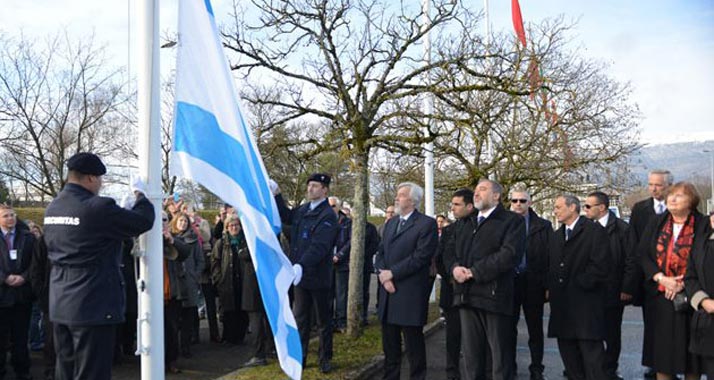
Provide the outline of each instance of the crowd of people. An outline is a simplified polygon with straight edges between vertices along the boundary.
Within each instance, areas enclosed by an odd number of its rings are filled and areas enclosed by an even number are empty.
[[[689,182],[674,183],[670,172],[655,169],[648,176],[649,198],[635,204],[628,224],[611,211],[609,195],[600,191],[591,192],[583,201],[566,193],[553,199],[558,229],[534,211],[529,190],[516,187],[506,194],[498,181],[483,179],[473,188],[454,191],[449,209],[454,221],[441,214],[434,219],[418,211],[424,190],[410,181],[397,186],[395,204],[386,209],[385,222],[378,227],[366,221],[361,324],[368,324],[370,279],[377,275],[377,316],[381,325],[385,379],[400,379],[402,346],[405,342],[410,379],[425,379],[427,362],[423,328],[426,323],[429,299],[436,276],[441,278],[440,308],[446,323],[446,378],[515,380],[517,327],[522,312],[527,326],[530,380],[544,379],[544,304],[551,305],[546,336],[556,339],[564,367],[563,375],[572,380],[617,380],[624,306],[641,306],[644,324],[642,358],[646,377],[667,380],[684,374],[685,379],[714,378],[714,291],[714,218],[698,213],[699,194]],[[109,198],[98,196],[106,169],[96,154],[80,153],[68,160],[68,184],[47,209],[43,225],[18,219],[12,207],[0,204],[0,227],[5,244],[0,244],[0,379],[5,378],[8,351],[16,379],[30,379],[30,349],[43,350],[45,379],[110,379],[112,364],[136,352],[137,288],[136,237],[152,227],[155,214],[140,182],[132,183],[135,199],[122,207]],[[252,332],[251,357],[243,366],[265,366],[274,349],[255,271],[237,210],[224,204],[212,224],[201,217],[191,204],[168,197],[162,210],[165,365],[167,374],[181,372],[180,359],[192,357],[192,346],[199,342],[199,316],[207,318],[208,338],[214,344],[241,345]],[[271,186],[285,228],[281,239],[296,276],[290,296],[303,350],[303,367],[307,364],[308,343],[315,324],[319,338],[318,367],[322,373],[332,372],[333,334],[346,331],[352,220],[339,198],[329,195],[330,175],[315,173],[307,179],[306,203],[290,209],[275,184]],[[110,341],[115,350],[105,350]]]

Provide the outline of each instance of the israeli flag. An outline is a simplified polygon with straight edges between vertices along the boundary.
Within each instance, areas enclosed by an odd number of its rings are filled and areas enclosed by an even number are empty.
[[[280,219],[275,202],[269,188],[267,174],[257,147],[240,110],[238,97],[220,39],[210,0],[181,0],[179,4],[179,26],[175,97],[175,126],[172,153],[172,169],[176,175],[195,180],[238,210],[257,276],[265,310],[274,335],[275,345],[282,370],[293,379],[300,379],[302,370],[302,351],[296,323],[289,305],[288,290],[294,276],[291,264],[282,251],[276,235],[280,230]]]

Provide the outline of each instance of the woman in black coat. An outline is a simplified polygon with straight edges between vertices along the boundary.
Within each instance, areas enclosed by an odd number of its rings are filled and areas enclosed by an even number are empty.
[[[714,299],[710,298],[714,295],[714,216],[711,216],[708,223],[704,220],[697,229],[691,254],[684,280],[686,292],[691,305],[695,310],[691,321],[690,352],[701,357],[703,372],[707,374],[707,378],[714,379]]]
[[[222,309],[223,331],[222,337],[224,342],[235,344],[240,344],[244,339],[248,329],[249,321],[248,314],[242,310],[242,266],[239,257],[240,252],[248,250],[246,241],[241,228],[240,222],[237,216],[231,214],[226,218],[222,237],[214,245],[211,257],[211,277],[217,291]]]
[[[667,211],[650,222],[646,228],[639,243],[638,250],[645,278],[645,293],[644,302],[653,315],[647,322],[652,324],[652,343],[653,349],[652,362],[642,364],[652,367],[657,373],[657,380],[672,380],[678,374],[684,373],[686,380],[699,379],[701,371],[699,357],[689,353],[689,333],[692,309],[686,305],[681,311],[675,310],[676,301],[684,295],[684,278],[691,253],[695,233],[700,227],[703,217],[697,210],[700,198],[693,185],[686,182],[679,182],[670,188],[666,197]]]

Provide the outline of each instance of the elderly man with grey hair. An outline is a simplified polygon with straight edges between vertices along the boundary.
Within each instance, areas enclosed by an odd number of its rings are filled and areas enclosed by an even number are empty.
[[[426,378],[426,353],[423,329],[427,319],[428,295],[430,290],[429,271],[430,264],[438,244],[437,226],[434,219],[420,213],[417,209],[423,195],[423,189],[414,183],[406,182],[398,186],[395,201],[395,216],[386,222],[383,239],[377,252],[375,264],[380,283],[378,315],[382,324],[382,343],[385,356],[384,379],[400,380],[402,335],[406,344],[410,370],[409,378],[413,380]]]
[[[580,215],[580,203],[578,198],[572,195],[561,195],[555,200],[554,213],[561,226],[550,239],[549,254],[548,288],[551,312],[547,336],[557,339],[560,354],[570,380],[592,380],[609,379],[604,370],[605,307],[606,287],[611,266],[609,259],[609,243],[606,230],[598,224]]]
[[[666,209],[665,196],[669,188],[673,183],[673,176],[670,171],[662,169],[653,169],[648,174],[648,180],[647,189],[650,197],[636,203],[632,208],[630,220],[630,237],[633,249],[637,247],[640,239],[646,227],[652,219],[655,219],[657,215],[664,213]],[[643,301],[644,291],[641,285],[633,295],[633,305],[641,305],[644,323],[642,358],[642,364],[647,367],[645,374],[645,378],[655,378],[655,372],[650,367],[653,363],[653,346],[652,341],[654,332],[652,330],[652,316],[647,311]],[[635,266],[637,271],[634,275],[643,279],[644,275],[640,266]],[[637,252],[633,252],[633,256],[638,263]]]

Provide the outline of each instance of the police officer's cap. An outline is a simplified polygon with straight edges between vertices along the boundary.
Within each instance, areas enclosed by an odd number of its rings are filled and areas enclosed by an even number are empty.
[[[99,157],[93,153],[85,152],[80,152],[69,158],[67,162],[67,168],[70,170],[89,175],[100,176],[106,174],[106,168]]]
[[[324,185],[329,187],[331,179],[329,175],[321,173],[314,173],[308,177],[307,182],[308,183],[313,181],[321,183]]]

